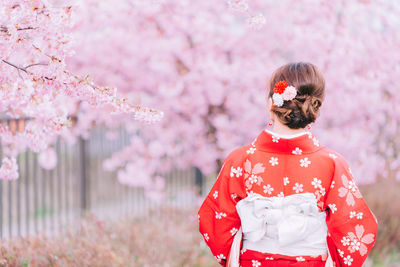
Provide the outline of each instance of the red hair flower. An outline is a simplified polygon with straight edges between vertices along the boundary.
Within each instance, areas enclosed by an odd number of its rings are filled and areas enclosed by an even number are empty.
[[[282,94],[284,92],[285,88],[289,86],[287,82],[285,81],[280,81],[276,83],[274,89],[274,93]]]

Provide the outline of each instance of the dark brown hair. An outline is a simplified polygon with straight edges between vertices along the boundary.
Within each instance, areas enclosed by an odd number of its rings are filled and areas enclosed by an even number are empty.
[[[297,94],[295,98],[291,100],[285,100],[281,107],[274,105],[272,105],[271,109],[282,123],[293,129],[303,128],[316,120],[317,114],[325,96],[325,81],[323,76],[316,66],[310,63],[298,62],[294,63],[289,63],[278,68],[272,75],[269,82],[269,90],[268,97],[272,97],[275,84],[280,81],[284,80],[290,85],[295,87],[297,91]]]

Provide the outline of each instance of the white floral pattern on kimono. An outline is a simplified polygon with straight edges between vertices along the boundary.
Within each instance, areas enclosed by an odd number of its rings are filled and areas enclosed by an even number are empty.
[[[327,239],[327,247],[334,263],[338,266],[362,266],[376,239],[377,227],[376,217],[368,207],[357,186],[348,163],[342,155],[322,145],[311,132],[291,138],[286,138],[279,136],[274,137],[270,131],[263,130],[251,144],[235,149],[225,159],[216,181],[198,211],[199,223],[199,230],[214,256],[221,265],[225,267],[230,257],[230,250],[235,236],[241,226],[241,221],[236,209],[236,204],[242,199],[255,193],[268,197],[281,197],[309,192],[315,194],[319,211],[326,211],[326,223],[328,231]],[[304,255],[291,256],[271,254],[248,250],[241,250],[240,257],[240,263],[243,267],[250,266],[262,266],[274,260],[286,259],[295,261],[306,266],[308,261],[316,260],[316,256]],[[324,255],[320,255],[318,259],[323,260]]]

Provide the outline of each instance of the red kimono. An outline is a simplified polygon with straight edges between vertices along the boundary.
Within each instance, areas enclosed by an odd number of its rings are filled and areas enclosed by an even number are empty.
[[[214,256],[222,266],[227,266],[227,261],[235,235],[241,227],[241,219],[236,209],[236,204],[241,200],[255,193],[266,197],[285,197],[296,194],[311,193],[315,195],[318,211],[326,216],[326,224],[327,232],[324,236],[326,248],[330,255],[334,266],[362,266],[375,242],[377,230],[377,219],[367,205],[356,185],[348,163],[342,155],[320,144],[316,137],[309,131],[289,137],[280,135],[269,130],[263,130],[251,144],[239,148],[230,153],[224,162],[216,181],[198,211],[199,225],[199,230]],[[314,255],[301,255],[291,256],[248,249],[241,249],[239,261],[241,267],[284,266],[324,266],[328,254]],[[244,241],[240,240],[240,249]]]

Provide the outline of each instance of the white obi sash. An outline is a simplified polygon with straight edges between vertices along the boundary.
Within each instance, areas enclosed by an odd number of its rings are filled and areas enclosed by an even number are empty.
[[[327,234],[326,213],[318,211],[316,196],[312,193],[304,193],[291,195],[284,197],[265,197],[253,192],[237,203],[236,208],[241,220],[241,226],[238,232],[235,236],[232,247],[229,261],[237,262],[239,257],[240,244],[243,232],[243,249],[248,249],[263,252],[293,256],[307,255],[314,256],[327,254],[328,250],[326,239]]]

